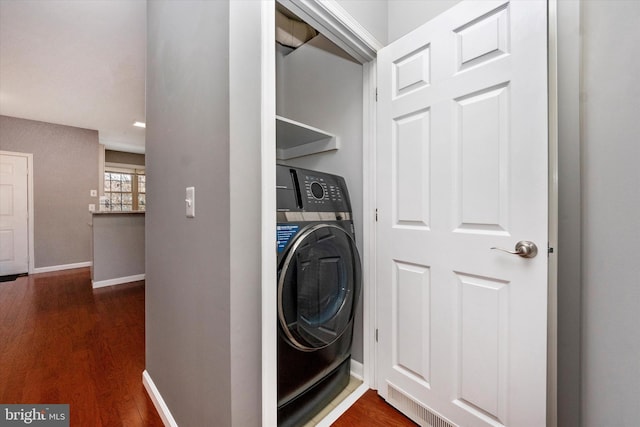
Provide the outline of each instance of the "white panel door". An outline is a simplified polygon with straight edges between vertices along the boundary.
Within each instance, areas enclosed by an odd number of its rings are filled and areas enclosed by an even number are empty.
[[[377,182],[378,383],[379,394],[422,425],[497,426],[539,427],[546,425],[547,274],[547,52],[546,48],[547,10],[545,1],[464,1],[378,52],[378,115]],[[513,250],[518,241],[533,241],[540,253],[531,259],[490,248],[497,247]]]
[[[28,272],[28,224],[27,185],[28,180],[27,157],[1,154],[0,159],[0,275],[19,274]]]

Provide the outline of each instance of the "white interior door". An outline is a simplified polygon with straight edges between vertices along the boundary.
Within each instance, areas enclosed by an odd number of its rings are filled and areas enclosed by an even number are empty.
[[[0,159],[0,275],[19,274],[28,272],[28,188],[28,178],[27,157],[23,156],[1,154]]]
[[[547,6],[545,1],[464,1],[378,52],[378,141],[377,156],[378,212],[377,235],[378,389],[384,398],[424,426],[545,426],[546,420],[548,149],[547,120]],[[532,259],[491,249],[497,247],[513,250],[518,241],[533,241],[540,252]]]

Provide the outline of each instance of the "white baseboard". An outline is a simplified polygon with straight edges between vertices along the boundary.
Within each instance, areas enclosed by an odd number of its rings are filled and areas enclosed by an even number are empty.
[[[92,285],[94,289],[97,288],[127,283],[143,280],[145,279],[145,274],[140,274],[136,275],[111,279],[99,281],[92,281]]]
[[[350,365],[350,375],[362,381],[363,381],[363,364],[357,361],[355,361],[352,357]]]
[[[143,378],[143,384],[146,390],[165,426],[170,427],[179,427],[172,415],[170,411],[159,392],[149,374],[145,369],[142,376]]]
[[[32,272],[34,274],[51,272],[71,269],[91,267],[93,262],[89,261],[85,262],[69,264],[53,266],[34,268]]]

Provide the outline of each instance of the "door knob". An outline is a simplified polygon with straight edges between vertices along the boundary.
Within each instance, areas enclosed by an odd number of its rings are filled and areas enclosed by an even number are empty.
[[[518,255],[524,258],[533,258],[537,255],[538,251],[537,247],[534,242],[528,241],[518,241],[515,246],[515,251],[511,251],[506,249],[495,247],[490,248],[492,249],[499,250],[511,254]]]

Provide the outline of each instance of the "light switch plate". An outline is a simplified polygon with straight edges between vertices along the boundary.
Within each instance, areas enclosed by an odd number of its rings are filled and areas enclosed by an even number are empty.
[[[97,197],[97,190],[92,190],[94,189],[90,190],[90,197]]]
[[[195,216],[195,188],[193,187],[187,187],[186,190],[186,196],[185,200],[186,208],[186,216],[189,218],[194,218]]]
[[[89,212],[95,212],[95,204],[89,204],[88,207]]]

